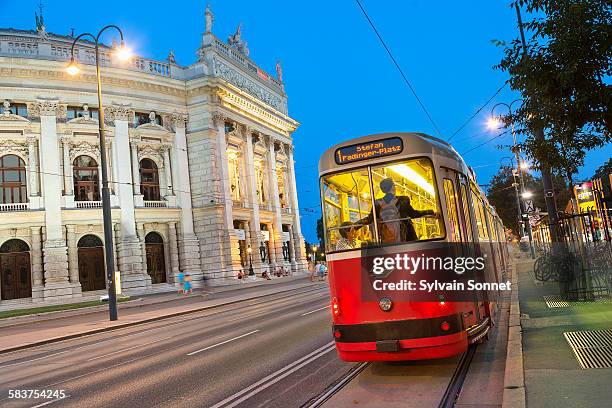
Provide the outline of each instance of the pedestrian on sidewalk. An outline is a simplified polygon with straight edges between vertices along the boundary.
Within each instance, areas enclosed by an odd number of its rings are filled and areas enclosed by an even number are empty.
[[[326,274],[327,272],[327,268],[324,262],[321,262],[319,265],[318,279],[321,280],[325,280]]]
[[[179,289],[179,294],[183,294],[184,292],[184,282],[185,276],[183,272],[184,271],[179,271],[178,277]]]
[[[192,295],[192,282],[191,277],[189,273],[187,273],[185,274],[184,283],[184,294],[190,295],[191,293]]]
[[[314,273],[311,276],[311,281],[314,281],[314,276],[316,276],[318,280],[321,272],[321,265],[319,261],[316,261],[314,269]]]

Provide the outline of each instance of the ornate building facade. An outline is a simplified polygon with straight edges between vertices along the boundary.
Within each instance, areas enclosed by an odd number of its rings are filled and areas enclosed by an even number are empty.
[[[282,269],[299,273],[306,265],[294,170],[292,134],[299,124],[288,115],[280,65],[275,79],[251,61],[240,29],[225,43],[212,33],[213,13],[207,8],[205,30],[196,62],[188,66],[177,65],[172,51],[165,62],[136,57],[124,64],[115,59],[112,46],[100,49],[108,163],[114,231],[115,270],[119,271],[124,294],[170,290],[180,270],[191,274],[195,284],[221,285],[240,281],[236,278],[250,275],[251,266],[256,277]],[[41,23],[36,30],[0,29],[0,264],[1,306],[19,302],[59,301],[93,295],[105,288],[98,115],[93,43],[78,41],[74,51],[82,72],[73,77],[66,73],[73,37],[50,34]]]

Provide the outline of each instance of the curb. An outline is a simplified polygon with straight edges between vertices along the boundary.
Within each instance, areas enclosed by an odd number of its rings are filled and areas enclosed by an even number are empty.
[[[518,284],[517,267],[516,262],[513,265],[511,300],[509,320],[507,351],[504,378],[504,388],[503,393],[502,408],[526,408],[526,397],[524,375],[522,340],[522,331],[520,317],[520,309],[518,293]]]
[[[12,352],[58,342],[100,333],[134,326],[179,316],[185,315],[219,307],[238,303],[258,298],[262,298],[278,294],[297,290],[310,287],[315,285],[306,284],[301,286],[262,295],[258,294],[227,302],[223,302],[210,305],[154,317],[137,321],[114,325],[68,335],[55,337],[36,342],[23,344],[7,348],[0,350],[0,355]]]
[[[108,310],[108,304],[99,304],[101,305],[96,305],[79,308],[38,313],[12,317],[0,318],[0,328],[19,326],[19,325],[35,323],[35,322],[43,320],[45,321],[52,320],[79,315],[84,315],[98,312],[104,310]],[[143,298],[134,298],[130,300],[117,303],[118,309],[128,309],[136,307],[143,306]],[[155,302],[159,304],[164,302]],[[45,319],[38,319],[42,317]]]

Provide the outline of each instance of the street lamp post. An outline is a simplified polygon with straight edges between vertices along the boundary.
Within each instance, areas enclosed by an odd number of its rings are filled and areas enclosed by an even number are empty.
[[[247,249],[247,250],[249,257],[249,276],[253,276],[254,274],[252,259],[252,249],[250,245],[249,245]]]
[[[114,272],[113,235],[109,185],[108,179],[107,168],[106,145],[104,123],[104,111],[102,102],[101,79],[99,57],[99,41],[100,37],[106,30],[111,28],[118,31],[121,39],[121,44],[117,54],[121,60],[127,60],[129,57],[129,53],[125,46],[124,41],[123,34],[119,27],[112,25],[108,25],[101,29],[96,36],[90,33],[82,33],[74,39],[71,49],[71,59],[66,71],[73,76],[79,73],[79,69],[74,57],[74,51],[77,41],[83,37],[90,37],[93,41],[95,45],[95,56],[97,80],[97,90],[99,113],[99,131],[100,161],[102,176],[102,206],[105,248],[104,246],[106,268],[107,284],[109,300],[109,312],[110,320],[114,321],[118,319],[117,308],[117,302],[115,285]]]
[[[512,187],[514,187],[516,197],[517,207],[517,216],[519,231],[519,233],[522,237],[524,233],[522,224],[522,220],[521,203],[519,191],[518,189],[519,183],[517,183],[516,178],[517,176],[516,171],[514,168],[514,159],[510,156],[504,156],[500,161],[500,168],[504,160],[509,160],[512,171],[513,180]]]
[[[315,263],[317,259],[316,255],[318,248],[315,244],[312,248],[312,250],[314,255],[313,259],[314,257],[314,261]]]
[[[513,153],[515,154],[516,162],[516,169],[520,184],[520,193],[521,197],[525,197],[526,195],[525,187],[522,172],[524,165],[521,161],[520,153],[517,144],[517,139],[515,130],[514,121],[511,121],[511,131],[513,138],[513,146],[514,144]],[[531,226],[528,218],[525,223],[522,217],[525,212],[524,211],[522,200],[517,196],[518,200],[520,218],[521,236],[523,236],[525,231],[527,232],[530,245],[530,252],[532,259],[535,259],[535,251],[534,247]],[[505,106],[508,110],[510,115],[512,115],[512,107],[514,103],[522,101],[518,98],[509,104],[502,102],[498,103],[492,107],[491,116],[492,123],[499,123],[495,118],[495,109],[499,106]]]

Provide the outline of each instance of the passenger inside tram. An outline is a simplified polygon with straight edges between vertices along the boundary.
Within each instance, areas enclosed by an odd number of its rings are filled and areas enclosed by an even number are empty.
[[[379,231],[379,236],[382,243],[388,243],[414,241],[419,240],[411,219],[427,216],[436,216],[435,210],[430,209],[418,211],[413,208],[409,196],[396,196],[395,187],[395,181],[391,178],[384,178],[379,185],[380,189],[385,195],[375,201],[375,211],[371,212],[367,217],[357,222],[356,225],[370,225],[376,212]]]
[[[358,234],[356,233],[354,224],[350,222],[343,222],[338,230],[340,237],[336,244],[336,251],[352,249],[356,248],[356,241]]]
[[[438,200],[431,162],[427,159],[413,159],[402,162],[368,167],[327,175],[322,178],[323,224],[325,230],[326,250],[330,252],[360,248],[381,243],[399,243],[408,241],[444,238],[444,227],[441,217],[436,217]]]

